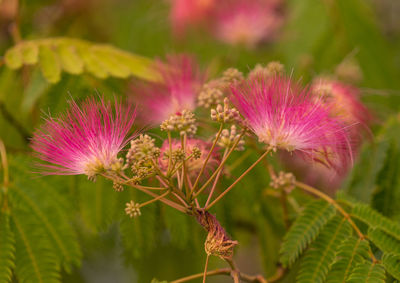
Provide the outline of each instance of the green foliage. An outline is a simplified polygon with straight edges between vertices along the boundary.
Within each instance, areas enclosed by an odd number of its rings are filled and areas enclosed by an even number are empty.
[[[353,206],[352,213],[353,216],[364,222],[373,228],[379,228],[384,231],[398,240],[400,240],[400,225],[392,221],[379,213],[367,205],[358,203]]]
[[[285,236],[281,251],[281,257],[280,261],[286,266],[292,265],[299,256],[305,249],[309,243],[313,241],[317,236],[322,228],[335,214],[335,208],[330,204],[322,200],[316,200],[310,202],[304,209]]]
[[[2,197],[8,200],[9,214],[0,213],[0,228],[1,232],[0,247],[0,274],[1,282],[11,282],[10,270],[14,268],[16,278],[21,282],[60,282],[60,273],[62,269],[71,273],[72,267],[80,265],[82,255],[77,236],[68,216],[72,210],[67,198],[41,178],[32,179],[31,170],[28,165],[31,159],[18,158],[10,158],[11,183],[8,187],[7,193]]]
[[[368,232],[368,236],[369,240],[373,242],[379,249],[385,252],[393,252],[399,254],[400,254],[400,241],[394,238],[378,228],[369,228]]]
[[[11,280],[12,271],[15,265],[15,241],[14,234],[10,226],[10,222],[9,215],[3,213],[0,217],[0,236],[1,234],[0,241],[0,282],[10,282]]]
[[[360,263],[364,261],[364,259],[368,258],[369,254],[368,255],[369,246],[368,242],[359,238],[350,237],[346,239],[342,243],[338,248],[337,255],[337,261],[332,265],[331,269],[328,273],[327,278],[327,283],[345,283],[355,266]]]
[[[382,265],[377,263],[372,263],[368,261],[360,263],[354,268],[354,269],[348,280],[345,282],[352,283],[384,283],[385,281],[385,271]]]
[[[126,78],[130,76],[135,76],[142,79],[151,80],[157,79],[152,70],[152,60],[118,49],[110,45],[102,44],[94,44],[83,40],[68,38],[51,38],[26,41],[24,41],[9,49],[5,54],[5,62],[8,67],[12,69],[17,69],[25,65],[32,65],[39,64],[44,77],[51,83],[55,83],[60,80],[62,71],[72,74],[77,75],[81,74],[85,71],[90,73],[96,77],[102,79],[109,77]]]
[[[383,255],[382,262],[383,264],[386,269],[392,276],[398,280],[400,280],[400,254],[386,253]]]
[[[310,247],[302,260],[299,274],[297,280],[300,283],[311,283],[324,282],[327,274],[332,264],[335,260],[335,258],[338,248],[342,241],[351,235],[352,230],[346,219],[340,216],[336,216],[328,222],[315,241]]]

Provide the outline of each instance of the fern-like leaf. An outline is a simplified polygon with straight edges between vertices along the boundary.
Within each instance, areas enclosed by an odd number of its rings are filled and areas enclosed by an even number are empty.
[[[43,237],[41,229],[37,227],[36,219],[29,213],[16,212],[14,211],[12,215],[12,222],[16,239],[16,265],[15,272],[19,282],[26,283],[60,283],[59,272],[59,265],[56,256],[51,250],[49,243]]]
[[[62,197],[56,192],[54,187],[47,185],[44,180],[39,178],[33,179],[29,174],[29,169],[25,166],[28,161],[24,159],[16,159],[10,158],[10,168],[12,169],[14,181],[10,187],[9,193],[13,208],[12,214],[17,213],[21,211],[32,216],[35,220],[37,226],[33,225],[33,229],[37,230],[41,227],[41,237],[50,244],[49,249],[57,258],[56,263],[61,265],[68,273],[73,265],[79,266],[82,256],[76,233],[70,222],[68,216],[71,209],[68,210],[67,199]],[[59,203],[64,202],[64,204]]]
[[[384,267],[380,264],[374,263],[368,262],[370,261],[366,261],[358,264],[354,269],[348,280],[345,282],[350,283],[385,283],[385,272]]]
[[[351,235],[351,228],[346,219],[340,216],[336,216],[328,222],[310,248],[306,253],[302,261],[299,274],[297,279],[299,283],[318,283],[324,281],[332,263],[334,262],[338,247],[344,239]]]
[[[383,255],[382,262],[383,264],[386,269],[392,276],[398,280],[400,280],[400,255],[391,253],[386,253]]]
[[[289,266],[295,262],[295,261],[311,241],[312,241],[317,237],[321,229],[335,214],[335,208],[330,204],[322,200],[315,200],[306,205],[306,206],[286,235],[281,249],[281,256],[280,260],[284,266]]]
[[[338,248],[338,255],[337,253],[338,260],[332,265],[331,269],[328,273],[327,278],[327,283],[345,283],[348,277],[351,273],[354,267],[358,264],[362,262],[369,257],[369,245],[367,241],[359,238],[350,237],[343,242]]]
[[[9,215],[1,214],[0,217],[0,282],[11,282],[12,271],[14,267],[15,263],[15,241],[14,234],[10,227]]]
[[[81,74],[84,70],[99,78],[103,79],[110,76],[120,78],[126,78],[130,76],[134,76],[148,80],[157,80],[151,64],[153,61],[147,58],[130,53],[105,44],[96,44],[82,40],[70,38],[48,38],[21,42],[8,50],[4,55],[6,66],[12,69],[17,69],[24,65],[33,65],[39,63],[43,76],[51,83],[55,83],[60,80],[62,71],[72,74]]]
[[[398,240],[400,240],[400,225],[394,222],[373,209],[367,205],[358,203],[359,204],[355,204],[352,210],[352,216],[353,216],[364,222],[373,228],[379,228],[384,231]]]
[[[368,233],[368,237],[378,248],[384,252],[391,253],[395,253],[400,255],[400,241],[389,235],[380,229],[376,228],[369,228]]]

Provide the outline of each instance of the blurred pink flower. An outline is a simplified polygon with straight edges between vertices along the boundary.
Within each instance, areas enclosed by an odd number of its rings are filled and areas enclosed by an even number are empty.
[[[244,118],[250,128],[261,141],[274,150],[281,149],[296,153],[303,157],[307,157],[339,170],[352,160],[352,153],[348,133],[341,121],[331,116],[328,108],[324,107],[320,102],[313,100],[310,91],[287,78],[283,77],[266,78],[260,77],[256,78],[252,77],[240,84],[231,86],[233,95],[232,100]]]
[[[264,40],[271,39],[283,22],[283,16],[280,10],[281,5],[281,1],[277,0],[222,0],[216,8],[215,17],[215,26],[213,29],[216,37],[222,41],[234,45],[242,44],[248,47],[253,47]]]
[[[194,110],[196,106],[196,100],[198,92],[205,79],[205,74],[201,72],[196,62],[192,57],[185,55],[167,56],[167,64],[160,61],[156,62],[155,71],[160,75],[160,82],[136,82],[132,87],[133,96],[134,102],[138,104],[140,109],[139,116],[143,119],[145,123],[158,124],[169,118],[172,115],[181,113],[184,110]]]
[[[199,25],[203,24],[206,19],[210,17],[213,7],[218,0],[171,0],[171,4],[170,19],[172,24],[172,28],[175,35],[181,36],[185,33],[187,28],[191,26]]]
[[[130,139],[126,137],[134,122],[136,110],[132,107],[123,105],[115,100],[114,108],[110,102],[105,102],[103,98],[98,101],[94,98],[87,98],[79,107],[74,100],[69,101],[70,107],[66,113],[58,118],[48,117],[45,122],[35,133],[30,146],[35,150],[35,155],[46,163],[38,163],[39,168],[43,169],[42,173],[52,175],[66,175],[85,174],[92,177],[103,170],[110,169],[113,164],[118,163],[117,155]]]
[[[371,115],[368,109],[364,106],[360,100],[360,94],[357,88],[332,79],[317,79],[312,85],[311,89],[318,100],[322,100],[323,104],[329,108],[332,116],[334,116],[342,120],[345,124],[349,125],[352,133],[356,135],[359,135],[360,130],[368,130],[368,125],[371,120]]]
[[[186,142],[185,149],[187,157],[192,154],[195,147],[199,149],[201,153],[200,157],[196,159],[191,157],[186,163],[186,165],[189,175],[193,177],[197,176],[205,162],[208,153],[211,148],[212,144],[206,141],[199,139],[189,138]],[[161,148],[161,152],[159,160],[160,166],[162,170],[167,170],[168,164],[168,157],[170,149],[168,140],[165,140]],[[214,149],[213,153],[210,158],[207,164],[205,173],[211,172],[218,166],[220,158],[218,150]],[[181,141],[173,138],[172,143],[172,151],[182,148]]]

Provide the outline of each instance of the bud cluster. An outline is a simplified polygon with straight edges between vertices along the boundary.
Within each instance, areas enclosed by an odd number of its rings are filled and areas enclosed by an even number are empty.
[[[151,174],[154,170],[152,161],[160,156],[160,149],[155,146],[155,140],[147,135],[141,135],[136,139],[131,142],[131,146],[126,156],[127,161],[131,166],[132,171],[136,176],[135,180],[131,180],[135,183],[146,177]]]
[[[191,136],[195,134],[197,130],[195,115],[191,111],[185,110],[183,110],[182,113],[177,114],[170,116],[170,118],[164,121],[161,125],[161,130],[164,131],[174,131],[179,132],[181,136],[182,135],[186,134],[189,136]]]
[[[224,98],[224,106],[220,105],[219,103],[215,109],[211,109],[211,119],[218,122],[223,123],[227,123],[237,121],[240,116],[240,115],[236,108],[232,107],[230,107],[228,98]]]
[[[139,203],[135,203],[132,199],[130,202],[126,203],[125,213],[131,217],[131,218],[136,217],[141,215],[140,206],[140,204]]]
[[[198,97],[198,104],[203,107],[208,108],[222,103],[227,94],[227,89],[228,91],[230,85],[238,82],[244,79],[243,73],[234,68],[228,68],[223,74],[220,78],[212,80],[205,84],[204,84],[202,89]]]
[[[220,147],[226,148],[230,148],[240,137],[240,139],[235,149],[236,150],[240,151],[244,150],[244,145],[245,141],[242,139],[244,138],[239,136],[241,135],[237,133],[237,129],[235,125],[232,125],[230,129],[231,130],[225,129],[221,132],[221,135],[217,143]]]
[[[260,78],[272,77],[277,75],[281,75],[284,73],[285,69],[284,70],[284,65],[279,62],[275,61],[273,61],[264,66],[260,65],[262,64],[257,64],[253,70],[247,75],[250,79],[259,77]]]
[[[282,171],[280,171],[278,175],[279,176],[272,176],[271,178],[270,186],[276,189],[281,188],[285,189],[286,192],[289,193],[294,189],[295,185],[295,180],[296,182],[295,176],[291,173],[286,173]]]

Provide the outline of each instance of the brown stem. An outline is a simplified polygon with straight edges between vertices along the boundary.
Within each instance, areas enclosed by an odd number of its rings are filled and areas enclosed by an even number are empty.
[[[220,170],[217,175],[214,181],[213,185],[209,194],[206,202],[204,206],[205,207],[207,207],[212,198],[213,194],[218,183],[220,177],[223,171],[224,170]],[[225,158],[227,153],[227,149],[226,148],[223,155],[223,159]]]
[[[194,192],[193,198],[196,198],[211,182],[218,173],[221,170],[231,154],[234,150],[241,139],[245,133],[244,130],[235,142],[232,147],[229,151],[225,158],[224,158],[218,167],[208,180],[205,183],[195,194]]]
[[[222,132],[223,128],[223,124],[220,124],[220,127],[215,140],[214,141],[209,151],[205,161],[197,177],[193,186],[192,193],[194,193],[194,191],[197,187],[199,183],[201,176],[203,173],[210,158],[215,147]]]
[[[210,255],[208,253],[207,255],[204,269],[203,279],[203,283],[207,282],[206,281],[207,271],[209,259]]]
[[[189,281],[203,277],[204,274],[203,273],[199,273],[197,274],[196,274],[185,277],[172,281],[170,282],[173,283],[180,283]],[[221,269],[217,269],[206,273],[207,276],[224,275],[230,275],[231,270],[228,268],[225,268]]]
[[[268,150],[258,158],[246,171],[242,173],[242,175],[238,178],[222,193],[212,202],[209,206],[205,207],[205,211],[206,210],[210,208],[215,204],[223,197],[240,181],[258,164],[261,160],[269,154],[270,150]]]

